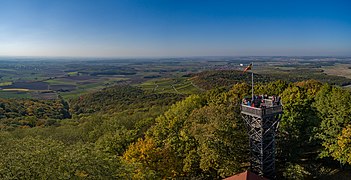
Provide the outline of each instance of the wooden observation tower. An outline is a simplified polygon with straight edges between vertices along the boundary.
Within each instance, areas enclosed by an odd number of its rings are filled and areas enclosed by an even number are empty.
[[[249,136],[251,156],[250,163],[251,161],[251,171],[256,173],[261,176],[271,179],[275,179],[275,139],[277,127],[279,122],[281,118],[282,110],[282,106],[279,101],[274,100],[274,98],[262,98],[260,99],[256,98],[261,102],[259,106],[252,107],[252,105],[242,103],[241,108],[241,113],[247,127]],[[254,104],[254,97],[253,102]]]

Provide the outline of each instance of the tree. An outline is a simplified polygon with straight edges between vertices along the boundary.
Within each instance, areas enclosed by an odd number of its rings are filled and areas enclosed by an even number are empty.
[[[326,157],[330,156],[339,161],[343,163],[347,162],[345,157],[341,156],[338,151],[340,148],[338,142],[338,137],[343,137],[342,132],[343,128],[346,128],[351,122],[351,94],[349,91],[342,89],[338,87],[333,87],[327,84],[325,84],[317,94],[316,97],[316,101],[314,105],[318,111],[318,115],[322,120],[318,129],[318,133],[316,137],[321,140],[323,145],[324,149],[321,154],[321,157]]]
[[[300,164],[294,164],[288,163],[286,168],[283,173],[283,177],[286,179],[291,180],[299,180],[304,179],[310,175],[311,174],[307,171],[306,171],[304,167],[299,165]]]
[[[290,85],[282,94],[282,101],[284,108],[284,113],[281,120],[279,129],[278,138],[279,157],[284,161],[288,161],[289,162],[298,160],[298,157],[301,156],[302,152],[305,152],[307,147],[312,146],[315,142],[310,140],[315,135],[314,128],[318,126],[320,122],[320,120],[317,116],[315,108],[312,107],[312,103],[314,102],[314,97],[308,93],[311,91],[314,92],[319,90],[305,88],[310,86],[302,86]],[[303,84],[309,84],[309,82],[303,82]],[[318,85],[314,88],[318,89]]]
[[[267,83],[268,84],[257,84],[253,87],[255,88],[254,90],[255,94],[259,94],[274,95],[278,96],[279,95],[286,89],[288,85],[285,81],[279,80],[276,81]]]
[[[351,165],[351,125],[348,125],[347,127],[343,129],[341,135],[338,137],[337,142],[337,148],[333,151],[332,155],[334,158],[339,160],[342,164],[346,164],[347,163]]]
[[[122,155],[129,145],[129,144],[135,140],[136,136],[136,131],[134,130],[128,130],[124,128],[119,128],[121,129],[116,129],[115,132],[111,133],[106,133],[99,138],[96,143],[96,147],[100,150],[114,155]]]
[[[127,151],[124,153],[123,158],[130,164],[136,167],[136,170],[133,175],[133,179],[150,179],[148,177],[153,177],[154,180],[157,177],[172,177],[176,174],[173,173],[175,169],[174,163],[177,159],[174,158],[170,152],[163,150],[157,146],[155,142],[150,137],[145,139],[140,139],[135,143],[131,144]]]
[[[32,137],[27,137],[23,139],[15,139],[11,138],[0,142],[0,157],[1,155],[0,164],[0,179],[9,179],[17,177],[21,177],[25,179],[51,179],[56,178],[60,176],[60,172],[57,170],[59,166],[59,154],[64,151],[64,144],[57,141],[37,139]]]
[[[166,112],[157,118],[155,126],[148,131],[146,137],[129,147],[124,156],[127,161],[142,164],[141,172],[149,169],[157,173],[157,176],[161,178],[171,177],[178,178],[188,178],[189,177],[219,179],[230,175],[243,169],[243,162],[247,162],[248,148],[247,137],[240,115],[240,110],[238,104],[238,98],[235,90],[229,93],[220,88],[209,92],[201,96],[195,95],[189,97],[173,106]]]
[[[79,143],[69,146],[59,141],[44,138],[28,136],[22,139],[16,139],[10,136],[5,139],[0,136],[1,141],[0,142],[0,179],[15,179],[19,178],[28,179],[75,179],[79,178],[92,179],[102,179],[121,178],[128,179],[130,172],[133,168],[125,165],[119,157],[109,155],[101,151],[97,151],[93,145],[94,144],[85,144]]]
[[[231,175],[236,172],[240,172],[243,168],[242,164],[248,161],[248,141],[246,131],[240,115],[235,111],[236,105],[228,106],[224,104],[217,105],[215,104],[209,104],[209,105],[193,111],[189,118],[184,131],[189,131],[190,137],[193,137],[194,141],[192,146],[188,146],[190,149],[184,152],[186,155],[185,159],[191,159],[191,161],[187,161],[185,164],[184,170],[196,173],[196,169],[203,174],[213,178],[222,178]],[[191,167],[191,169],[186,167]]]

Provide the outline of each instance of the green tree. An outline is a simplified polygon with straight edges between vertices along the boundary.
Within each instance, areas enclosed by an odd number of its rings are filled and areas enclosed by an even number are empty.
[[[339,150],[338,138],[342,133],[343,128],[347,127],[351,122],[351,94],[349,91],[342,89],[338,87],[333,87],[327,84],[325,84],[317,94],[316,97],[315,107],[317,108],[319,116],[322,120],[318,129],[317,138],[321,140],[323,145],[324,149],[321,154],[322,157],[330,156],[343,163],[345,163],[345,157],[340,156],[334,154]]]
[[[232,105],[227,105],[223,104],[219,105],[211,104],[195,110],[189,117],[187,124],[183,131],[187,130],[193,139],[194,139],[192,145],[187,147],[191,149],[185,151],[186,155],[185,159],[192,160],[185,164],[184,169],[191,172],[197,169],[200,172],[213,178],[221,178],[232,175],[235,172],[239,172],[243,169],[242,164],[247,162],[248,139],[246,133],[240,114],[237,113],[235,109],[238,106]],[[190,167],[193,169],[187,168],[185,167]]]
[[[309,172],[305,170],[306,169],[298,164],[294,164],[288,163],[285,170],[284,169],[283,176],[284,178],[290,180],[299,180],[307,178],[310,174]]]
[[[243,125],[240,115],[240,110],[238,105],[240,97],[239,91],[244,89],[241,85],[236,86],[238,91],[234,90],[226,93],[223,89],[213,90],[201,96],[195,95],[189,97],[173,106],[166,112],[157,118],[155,126],[148,131],[145,139],[141,140],[129,147],[124,156],[129,162],[142,164],[141,172],[149,168],[157,173],[158,177],[162,178],[171,177],[187,177],[208,178],[217,179],[225,177],[242,170],[244,162],[247,162],[247,144],[246,130]]]
[[[80,143],[73,145],[66,145],[59,141],[46,138],[34,137],[29,136],[22,139],[18,139],[6,135],[8,138],[0,140],[0,179],[74,179],[78,178],[93,179],[129,178],[128,177],[133,168],[125,165],[119,157],[109,155],[101,151],[96,150],[93,144],[84,144]]]
[[[292,162],[298,160],[298,157],[302,155],[302,153],[308,151],[308,147],[315,146],[315,142],[311,140],[315,133],[314,128],[318,126],[321,120],[317,116],[315,108],[312,107],[312,103],[314,102],[314,97],[308,92],[314,92],[319,90],[319,86],[313,87],[316,89],[311,89],[307,86],[310,82],[303,82],[304,86],[300,85],[290,85],[282,94],[282,101],[284,108],[284,113],[281,120],[279,129],[278,140],[279,156],[284,161]]]
[[[134,130],[128,130],[124,128],[119,128],[121,129],[116,129],[115,132],[107,133],[106,133],[99,138],[96,143],[96,147],[100,150],[114,155],[122,155],[129,145],[129,144],[135,140],[136,136],[136,131]]]

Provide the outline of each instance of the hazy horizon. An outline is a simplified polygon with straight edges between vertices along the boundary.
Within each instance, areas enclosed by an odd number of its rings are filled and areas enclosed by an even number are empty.
[[[267,2],[255,1],[246,2],[232,1],[173,1],[152,0],[148,1],[138,0],[124,0],[114,1],[104,0],[98,1],[68,0],[56,1],[34,0],[27,1],[15,0],[2,0],[0,4],[0,56],[33,57],[124,58],[148,58],[238,56],[339,56],[346,57],[351,56],[351,5],[350,1],[342,0],[325,2],[317,1],[295,1],[291,2],[271,1]]]
[[[267,57],[280,57],[295,58],[293,57],[300,58],[309,58],[314,57],[329,58],[351,58],[351,55],[219,55],[215,56],[207,55],[200,55],[184,56],[178,55],[180,56],[55,56],[57,55],[49,56],[41,56],[37,55],[29,56],[6,55],[0,55],[0,58],[18,58],[22,59],[29,58],[78,58],[88,58],[95,59],[93,58],[110,59],[126,59],[130,58],[141,59],[145,58],[148,59],[169,58],[230,58],[251,57],[256,57],[260,58]]]

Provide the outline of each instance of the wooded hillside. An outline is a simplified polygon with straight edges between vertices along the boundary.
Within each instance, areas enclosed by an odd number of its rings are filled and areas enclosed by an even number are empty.
[[[73,179],[77,178],[98,179],[164,179],[168,178],[199,179],[220,179],[248,169],[249,150],[247,132],[240,115],[240,104],[243,97],[251,94],[249,84],[241,82],[228,87],[216,88],[200,94],[194,94],[187,97],[177,94],[159,94],[147,93],[137,87],[129,86],[114,86],[73,99],[67,104],[63,101],[9,100],[1,100],[2,115],[0,120],[2,127],[0,135],[0,179],[10,179],[17,176],[26,179]],[[284,108],[284,112],[280,125],[277,140],[277,168],[279,178],[297,179],[329,177],[336,177],[341,173],[349,173],[351,154],[350,132],[351,128],[351,93],[344,89],[312,80],[293,83],[278,81],[256,84],[255,93],[281,95]],[[40,126],[37,122],[42,119],[52,119],[56,120],[54,125]],[[27,123],[28,118],[37,118],[36,123]],[[19,127],[28,126],[28,128],[19,128],[12,126],[13,122],[19,123]],[[339,169],[340,162],[346,171]]]

